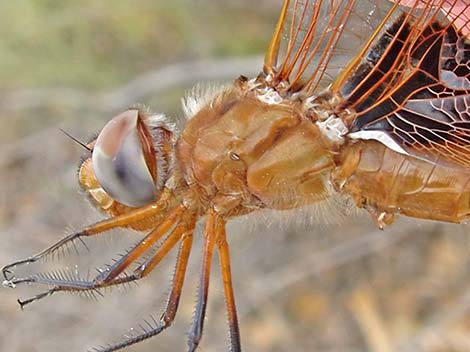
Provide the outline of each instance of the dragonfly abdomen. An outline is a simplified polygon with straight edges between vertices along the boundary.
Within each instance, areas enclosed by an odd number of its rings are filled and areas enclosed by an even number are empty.
[[[345,149],[341,165],[334,174],[334,182],[342,191],[351,195],[360,207],[366,208],[377,220],[381,227],[393,221],[394,215],[399,213],[411,217],[458,223],[467,222],[470,218],[470,171],[437,164],[393,151],[377,141],[358,141]]]

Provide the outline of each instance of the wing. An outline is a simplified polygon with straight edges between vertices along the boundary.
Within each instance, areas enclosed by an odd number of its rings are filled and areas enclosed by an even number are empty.
[[[350,138],[376,139],[398,152],[412,155],[435,163],[451,165],[470,169],[470,39],[470,4],[465,0],[402,0],[393,2],[388,0],[291,0],[286,0],[274,35],[266,55],[264,70],[272,85],[278,92],[286,94],[299,91],[306,96],[315,96],[322,90],[342,103],[336,106],[335,113],[342,117],[350,131]]]
[[[265,58],[264,72],[272,78],[273,85],[280,92],[289,92],[301,90],[308,92],[314,92],[331,84],[338,75],[359,52],[381,24],[383,19],[393,7],[392,3],[387,0],[376,1],[372,0],[285,0],[278,24]]]
[[[361,63],[349,71],[349,78],[335,82],[337,92],[345,101],[341,108],[355,112],[346,119],[351,133],[350,138],[373,139],[381,141],[394,150],[436,163],[443,164],[470,169],[470,40],[468,36],[470,25],[470,5],[459,1],[429,1],[425,3],[421,0],[420,6],[412,7],[387,28],[377,42],[365,54],[361,59]]]

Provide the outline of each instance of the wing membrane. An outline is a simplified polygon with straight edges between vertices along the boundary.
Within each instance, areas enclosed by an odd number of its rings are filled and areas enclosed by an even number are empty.
[[[283,9],[278,26],[265,60],[265,71],[273,76],[273,82],[278,85],[278,91],[295,90],[314,91],[329,85],[347,65],[350,60],[357,55],[364,44],[377,29],[384,18],[393,6],[389,1],[355,0],[291,0],[286,0]]]
[[[453,165],[470,169],[470,6],[466,0],[402,0],[398,3],[387,0],[286,0],[278,25],[265,61],[265,73],[271,78],[270,83],[278,92],[286,94],[299,91],[306,96],[318,95],[320,90],[342,102],[333,112],[342,117],[350,129],[351,138],[378,139],[395,150],[437,163]]]
[[[466,35],[469,22],[467,16],[470,12],[470,5],[459,8],[459,13],[447,2],[431,1],[421,9],[415,8],[388,28],[378,43],[372,48],[349,80],[340,87],[340,94],[347,100],[343,107],[355,111],[349,122],[352,137],[381,139],[379,134],[386,134],[395,144],[395,149],[436,163],[453,165],[470,169],[470,46],[469,39]]]

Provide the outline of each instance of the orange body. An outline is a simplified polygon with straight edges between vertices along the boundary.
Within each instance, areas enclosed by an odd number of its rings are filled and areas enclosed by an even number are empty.
[[[204,192],[203,198],[209,199],[220,196],[238,203],[238,215],[257,208],[290,209],[324,200],[333,192],[331,185],[342,195],[353,198],[358,206],[367,210],[373,215],[380,227],[391,223],[397,213],[412,217],[460,223],[470,219],[470,171],[436,164],[411,156],[400,154],[375,141],[360,141],[348,140],[342,146],[329,141],[313,121],[305,116],[296,104],[266,105],[248,94],[232,92],[200,111],[187,125],[178,144],[178,159],[188,184]]]
[[[353,196],[359,206],[391,220],[394,214],[400,213],[411,217],[459,223],[464,222],[470,219],[470,170],[449,167],[435,164],[395,152],[378,142],[374,141],[358,141],[344,149],[341,164],[335,172],[335,183],[341,186],[341,190]]]
[[[224,92],[199,111],[187,124],[178,141],[176,148],[178,194],[183,195],[187,188],[201,215],[212,206],[229,216],[238,216],[263,208],[283,210],[296,208],[322,201],[335,194],[353,198],[358,207],[367,209],[381,227],[392,223],[396,213],[412,217],[460,223],[470,219],[470,171],[436,164],[410,156],[397,153],[377,141],[347,140],[343,144],[334,143],[324,136],[318,125],[301,110],[301,105],[295,101],[269,105],[261,101],[250,91],[237,83],[234,88]],[[129,208],[111,199],[98,185],[89,161],[85,161],[80,172],[80,182],[102,209],[114,216],[128,212]],[[141,230],[150,228],[162,219],[157,216],[131,225],[135,229]],[[181,200],[172,200],[172,205]]]
[[[233,208],[232,215],[237,215],[249,212],[258,208],[289,209],[312,203],[324,199],[327,195],[328,171],[332,170],[335,166],[332,156],[318,128],[298,110],[299,106],[294,103],[271,105],[261,102],[251,92],[235,89],[218,98],[211,104],[205,107],[189,121],[177,145],[177,159],[187,184],[200,194],[198,199],[217,199],[218,206],[226,209]],[[203,208],[211,204],[200,204]]]

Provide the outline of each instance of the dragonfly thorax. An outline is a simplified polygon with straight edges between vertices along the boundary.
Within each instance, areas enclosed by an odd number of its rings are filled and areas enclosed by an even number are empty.
[[[220,208],[233,207],[230,214],[235,215],[246,213],[258,208],[288,209],[320,201],[329,196],[328,185],[329,173],[335,166],[331,149],[331,141],[324,136],[320,128],[303,113],[303,106],[300,100],[284,100],[275,104],[259,98],[256,91],[237,84],[218,95],[198,112],[187,124],[178,141],[176,157],[177,163],[187,185],[195,190],[204,201],[202,208],[213,206],[212,202],[222,200]]]

